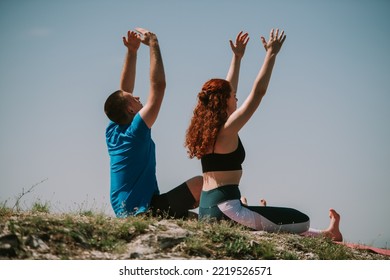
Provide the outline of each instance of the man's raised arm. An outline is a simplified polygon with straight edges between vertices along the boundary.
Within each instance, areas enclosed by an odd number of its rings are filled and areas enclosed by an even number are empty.
[[[152,127],[157,118],[163,99],[165,91],[166,86],[165,73],[161,54],[158,40],[155,34],[145,29],[141,28],[135,28],[141,35],[141,42],[144,44],[149,46],[150,50],[150,90],[148,98],[145,106],[141,109],[140,114],[142,118],[148,127]]]
[[[128,31],[127,38],[123,36],[123,42],[127,49],[127,53],[122,71],[121,76],[120,85],[120,89],[133,94],[135,82],[136,70],[137,52],[141,41],[138,34],[133,31]]]

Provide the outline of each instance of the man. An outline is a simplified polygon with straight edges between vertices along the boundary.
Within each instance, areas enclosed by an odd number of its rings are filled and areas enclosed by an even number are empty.
[[[160,194],[156,176],[156,168],[155,145],[151,137],[151,129],[157,118],[164,96],[166,84],[163,62],[157,37],[154,33],[142,28],[136,28],[135,31],[128,31],[127,38],[123,36],[123,42],[127,49],[127,53],[121,76],[120,89],[111,94],[107,99],[104,106],[105,113],[111,121],[106,130],[106,141],[110,158],[111,179],[110,196],[111,204],[117,217],[123,217],[140,214],[151,210],[154,215],[159,214],[177,218],[187,217],[189,210],[198,206],[203,180],[200,175],[192,178],[165,194]],[[137,53],[141,43],[149,47],[150,51],[150,88],[148,97],[145,106],[140,102],[140,98],[133,95],[135,81]]]

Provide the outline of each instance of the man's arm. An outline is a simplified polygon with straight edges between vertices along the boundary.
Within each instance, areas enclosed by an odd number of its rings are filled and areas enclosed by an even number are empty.
[[[147,30],[140,28],[135,28],[141,35],[142,33],[141,42],[144,44],[149,46],[150,50],[150,90],[148,98],[146,103],[144,107],[139,112],[142,118],[146,124],[149,128],[153,125],[157,118],[163,99],[165,91],[166,85],[165,73],[160,49],[158,40],[156,35]]]
[[[228,81],[231,83],[233,90],[234,93],[236,93],[238,88],[239,75],[240,69],[241,60],[244,55],[246,46],[249,40],[248,33],[243,34],[243,31],[242,31],[237,35],[235,45],[230,39],[230,45],[233,52],[233,56],[232,59],[226,79]]]
[[[127,53],[122,71],[121,76],[120,85],[120,89],[129,93],[133,93],[134,88],[135,84],[136,70],[137,52],[141,41],[138,34],[133,31],[128,31],[127,38],[123,36],[123,42],[127,49]]]

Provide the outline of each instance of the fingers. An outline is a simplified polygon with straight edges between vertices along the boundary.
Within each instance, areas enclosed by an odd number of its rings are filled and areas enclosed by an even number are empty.
[[[284,30],[275,29],[271,29],[270,33],[270,37],[268,43],[263,36],[262,38],[261,36],[261,40],[264,47],[267,52],[270,51],[273,53],[277,54],[281,48],[286,38],[286,36],[284,32]]]
[[[281,41],[280,40],[281,44],[283,44],[286,38],[286,35],[284,35]]]
[[[284,34],[284,30],[283,30],[280,35],[279,40],[281,40],[283,38]]]
[[[150,44],[153,40],[153,42],[157,42],[157,38],[155,34],[146,29],[139,27],[135,28],[135,29],[137,36],[142,43],[148,46],[150,46]]]
[[[236,37],[236,42],[238,42],[243,32],[244,31],[240,31]]]
[[[127,33],[127,39],[131,39],[134,38],[139,39],[140,35],[137,33],[133,31],[128,31]],[[122,37],[125,38],[126,38],[126,37]]]
[[[280,36],[279,40],[281,43],[282,45],[284,41],[285,41],[286,37],[286,35],[284,33],[284,32],[283,30]]]
[[[241,43],[246,44],[249,40],[248,33],[243,34],[243,31],[240,31],[236,37],[236,41],[235,39],[236,45],[239,43]]]
[[[146,29],[138,27],[134,29],[138,32],[140,33],[138,34],[136,33],[139,39],[143,42],[149,38],[152,33]]]
[[[284,31],[283,29],[280,35],[280,37],[278,33],[279,33],[279,29],[276,30],[275,39],[277,40],[282,43],[283,43],[286,37],[284,33]]]
[[[244,44],[247,44],[248,43],[250,38],[249,35],[248,33],[248,35],[245,39]]]
[[[242,44],[246,45],[248,43],[249,39],[249,35],[250,34],[246,33],[241,37]]]
[[[230,46],[232,50],[235,55],[242,58],[245,52],[246,46],[249,40],[248,33],[243,33],[245,32],[241,31],[237,34],[235,41],[229,40]]]
[[[126,38],[125,36],[122,37],[123,43],[126,47],[132,50],[137,50],[139,46],[141,39],[140,35],[134,31],[129,31],[128,30]]]
[[[274,29],[271,29],[270,34],[270,39],[271,41],[274,37]]]
[[[232,40],[229,40],[230,45],[233,50],[235,47],[234,42],[233,44]]]
[[[265,49],[266,51],[267,49],[267,43],[264,37],[262,36],[261,35],[261,40],[263,45]]]
[[[244,32],[242,31],[237,35],[236,42],[237,43],[241,43],[245,45],[246,45],[249,40],[249,35],[248,33],[242,34]]]
[[[147,34],[145,33],[149,33],[151,32],[143,28],[138,27],[134,29],[143,35]]]
[[[283,43],[286,37],[284,33],[284,30],[281,31],[280,36],[279,34],[280,30],[279,29],[273,30],[275,29],[271,29],[270,34],[270,41],[278,41],[282,43]]]

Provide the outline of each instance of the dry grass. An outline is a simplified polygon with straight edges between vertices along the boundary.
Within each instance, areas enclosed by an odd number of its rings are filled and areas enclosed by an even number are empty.
[[[129,244],[136,238],[148,233],[159,234],[159,229],[162,233],[164,228],[156,228],[157,223],[161,220],[147,215],[120,219],[89,211],[84,211],[79,213],[57,214],[51,214],[47,205],[38,203],[28,211],[16,211],[4,205],[0,207],[0,236],[14,236],[17,240],[14,250],[0,256],[4,259],[117,259],[130,258],[127,249]],[[275,260],[282,259],[301,260],[305,259],[326,260],[341,260],[390,259],[390,258],[363,250],[356,250],[334,243],[329,239],[304,237],[292,234],[255,233],[237,225],[225,221],[216,223],[202,222],[192,219],[187,220],[168,220],[172,223],[187,231],[188,235],[175,246],[163,249],[158,249],[159,254],[155,258],[169,258],[173,255],[181,259],[260,259]],[[35,247],[28,242],[34,239],[39,240],[45,243],[45,250],[38,246]]]

